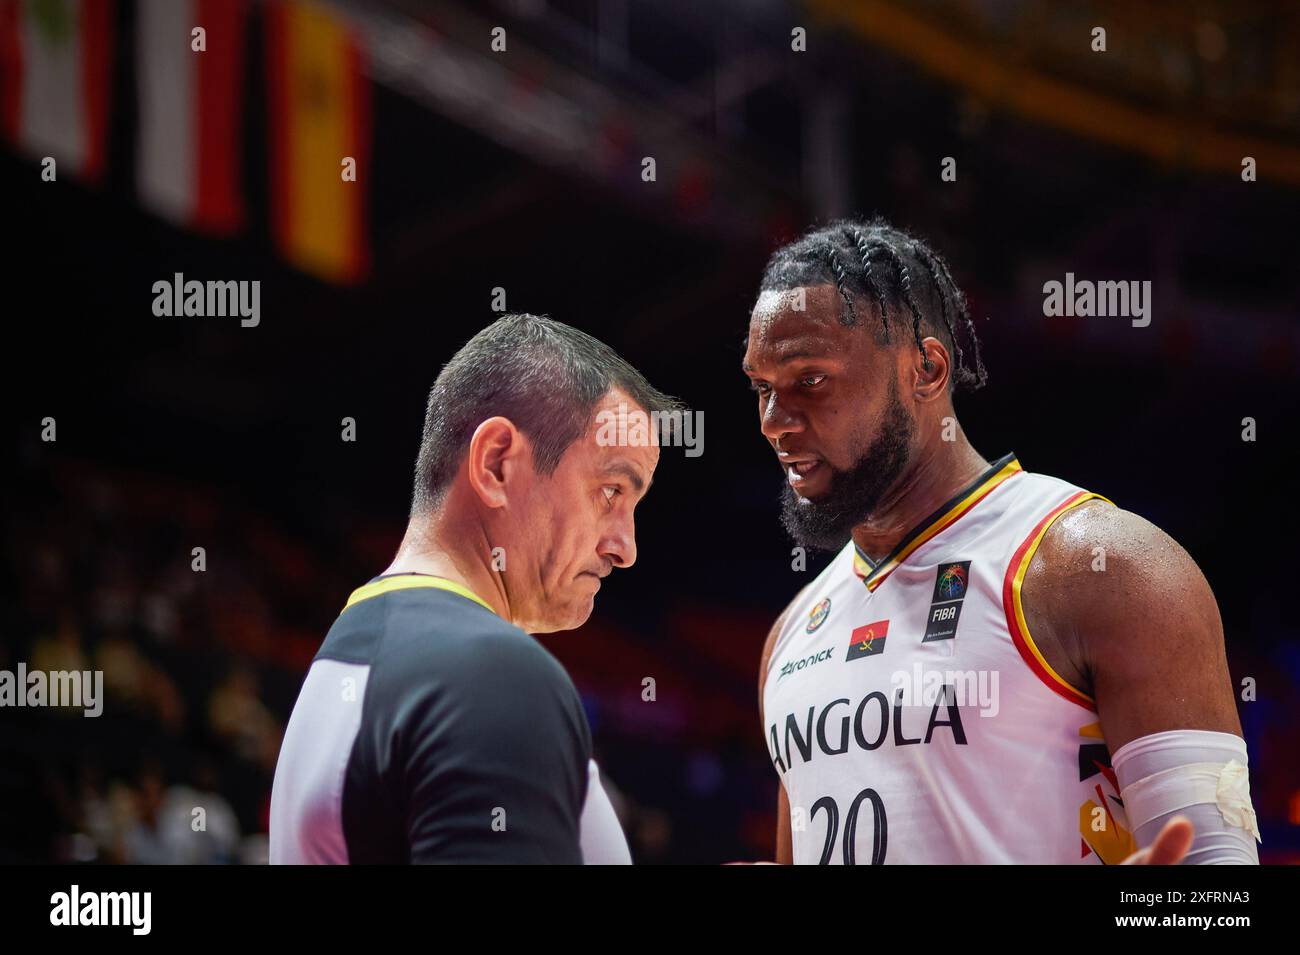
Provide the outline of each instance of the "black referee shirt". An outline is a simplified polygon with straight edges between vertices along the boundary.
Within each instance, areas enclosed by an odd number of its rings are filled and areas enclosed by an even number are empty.
[[[442,578],[411,574],[378,578],[354,593],[311,664],[288,725],[276,769],[271,803],[270,856],[271,863],[581,863],[580,820],[587,793],[590,731],[575,688],[561,665],[530,635],[501,619],[470,591]]]

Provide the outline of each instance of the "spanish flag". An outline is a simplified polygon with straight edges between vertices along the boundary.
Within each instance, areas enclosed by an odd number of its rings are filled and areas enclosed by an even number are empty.
[[[368,268],[366,193],[370,170],[370,85],[361,73],[363,56],[359,42],[345,22],[327,8],[302,0],[279,0],[265,7],[272,225],[275,240],[283,255],[297,267],[332,282],[354,283],[363,278]]]

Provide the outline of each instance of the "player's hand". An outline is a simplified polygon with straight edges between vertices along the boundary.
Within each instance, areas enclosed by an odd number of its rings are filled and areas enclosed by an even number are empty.
[[[1123,865],[1173,865],[1181,862],[1190,848],[1194,837],[1194,828],[1189,820],[1181,816],[1176,816],[1165,824],[1151,845],[1136,852],[1123,861]]]

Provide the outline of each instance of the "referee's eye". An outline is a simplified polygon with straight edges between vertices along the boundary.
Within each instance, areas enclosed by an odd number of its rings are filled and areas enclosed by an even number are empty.
[[[606,502],[612,510],[614,500],[622,491],[616,486],[606,486],[601,489]]]

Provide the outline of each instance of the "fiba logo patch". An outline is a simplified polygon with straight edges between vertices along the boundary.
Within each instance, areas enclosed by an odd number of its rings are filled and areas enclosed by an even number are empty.
[[[936,571],[936,580],[922,643],[955,638],[962,604],[968,588],[970,561],[950,561],[940,563]]]
[[[938,573],[935,591],[935,599],[960,599],[965,595],[969,562],[963,564],[951,564],[941,569]]]
[[[806,633],[810,634],[814,632],[823,624],[830,612],[831,602],[829,598],[823,598],[819,603],[814,606],[809,615],[809,619],[806,628]]]

